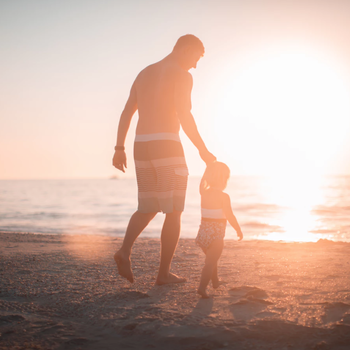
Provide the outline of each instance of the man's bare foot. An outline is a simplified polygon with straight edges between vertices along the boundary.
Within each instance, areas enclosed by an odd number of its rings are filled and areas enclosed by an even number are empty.
[[[156,281],[155,284],[158,285],[170,284],[177,283],[183,283],[187,281],[187,279],[186,278],[182,278],[172,273],[168,273],[170,274],[166,278],[162,278],[158,276]]]
[[[198,294],[202,296],[201,297],[204,299],[208,299],[212,297],[207,294],[205,289],[203,290],[199,288],[197,291]]]
[[[133,283],[134,281],[133,274],[131,268],[131,262],[129,257],[126,257],[120,250],[115,253],[114,258],[115,261],[117,265],[119,275],[125,278],[130,282]]]
[[[214,289],[216,289],[220,287],[221,285],[225,285],[226,283],[227,282],[218,280],[214,281],[212,280],[212,285]]]

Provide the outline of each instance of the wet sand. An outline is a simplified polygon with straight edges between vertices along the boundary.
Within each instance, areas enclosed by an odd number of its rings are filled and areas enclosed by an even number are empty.
[[[69,236],[22,234],[2,232],[0,238],[0,349],[186,349],[199,350],[222,349],[349,349],[350,339],[350,244],[321,241],[314,243],[290,243],[259,241],[226,241],[223,255],[219,263],[219,276],[228,283],[215,291],[210,287],[209,292],[214,298],[207,300],[201,299],[196,292],[204,257],[192,239],[181,239],[173,261],[173,272],[188,279],[187,283],[176,285],[154,286],[159,260],[159,239],[139,238],[132,254],[135,283],[131,284],[118,276],[112,255],[122,239],[99,236]]]

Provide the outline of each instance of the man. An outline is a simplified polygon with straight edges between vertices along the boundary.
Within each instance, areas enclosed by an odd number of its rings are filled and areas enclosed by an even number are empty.
[[[181,143],[179,137],[180,126],[199,151],[200,157],[207,163],[213,162],[216,158],[207,149],[198,131],[193,117],[191,113],[191,92],[193,83],[192,76],[188,71],[192,68],[196,68],[197,63],[204,53],[204,47],[201,41],[193,35],[186,35],[179,38],[172,52],[161,61],[147,67],[139,73],[131,88],[130,95],[120,118],[113,162],[114,167],[124,172],[127,165],[124,144],[132,117],[137,109],[139,114],[134,147],[134,155],[138,187],[138,209],[131,217],[127,228],[122,246],[115,254],[114,258],[117,264],[119,274],[133,283],[130,257],[132,247],[136,239],[158,212],[166,213],[161,235],[161,256],[159,272],[156,281],[157,285],[186,282],[185,279],[170,273],[170,266],[178,241],[180,233],[181,216],[184,206],[188,172]]]

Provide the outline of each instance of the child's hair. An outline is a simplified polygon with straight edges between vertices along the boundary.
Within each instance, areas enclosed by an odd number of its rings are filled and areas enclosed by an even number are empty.
[[[200,190],[206,190],[210,188],[215,187],[223,190],[226,188],[228,180],[230,176],[230,170],[228,166],[224,163],[215,161],[215,162],[209,164],[206,169],[204,173],[201,181]]]

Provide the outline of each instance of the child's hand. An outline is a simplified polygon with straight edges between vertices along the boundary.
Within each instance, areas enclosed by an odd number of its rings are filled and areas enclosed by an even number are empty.
[[[237,231],[237,235],[239,239],[237,240],[240,241],[243,239],[243,234],[240,230],[238,233]]]

